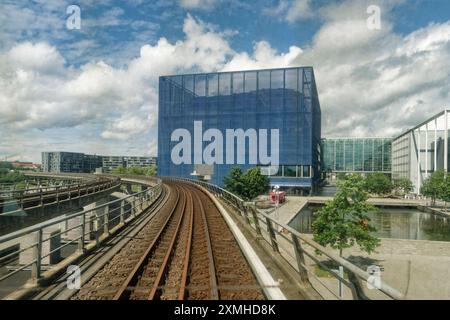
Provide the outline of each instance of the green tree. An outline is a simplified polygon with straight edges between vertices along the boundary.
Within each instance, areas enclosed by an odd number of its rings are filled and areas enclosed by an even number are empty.
[[[225,189],[237,195],[246,200],[250,200],[263,193],[266,192],[269,187],[269,178],[265,175],[261,174],[260,168],[252,168],[243,173],[239,167],[233,167],[230,171],[224,178],[224,183]]]
[[[268,176],[261,174],[261,169],[256,167],[247,170],[242,176],[242,180],[244,187],[244,198],[248,200],[253,199],[259,195],[264,193],[268,190],[269,186],[269,180]]]
[[[423,182],[423,184],[421,188],[421,193],[426,196],[430,197],[434,206],[436,199],[442,196],[442,187],[445,181],[445,174],[443,170],[439,170],[434,172]]]
[[[25,180],[25,176],[21,173],[17,171],[12,171],[8,170],[5,172],[6,171],[1,171],[0,174],[0,183],[17,183]]]
[[[230,171],[224,178],[224,185],[225,189],[232,193],[242,197],[244,188],[244,184],[242,180],[243,173],[241,169],[238,167],[233,167]]]
[[[345,248],[349,248],[357,244],[364,251],[370,254],[380,243],[379,239],[370,234],[377,229],[370,225],[370,219],[367,215],[368,212],[377,211],[375,207],[367,203],[369,196],[365,189],[365,183],[364,178],[357,174],[349,174],[347,178],[338,182],[338,191],[333,199],[327,202],[324,207],[317,211],[315,219],[312,225],[314,240],[324,246],[328,245],[338,250],[341,257]]]
[[[447,211],[447,203],[450,202],[450,179],[449,175],[446,175],[443,180],[439,191],[438,198],[444,201],[445,210]]]
[[[393,189],[397,192],[401,194],[407,194],[413,191],[414,187],[412,181],[407,178],[401,177],[403,178],[400,178],[394,179],[393,184]]]
[[[366,177],[365,186],[366,190],[371,193],[381,195],[386,195],[392,192],[393,186],[391,180],[385,174],[378,172],[376,173],[369,174],[367,178]]]
[[[113,174],[124,174],[139,175],[152,176],[156,176],[157,171],[156,166],[144,167],[137,167],[137,166],[126,168],[119,166],[112,171]]]
[[[13,168],[13,167],[12,163],[5,161],[0,161],[0,168],[10,170],[14,169]]]
[[[112,171],[113,174],[125,174],[127,173],[127,169],[126,168],[122,166],[119,166],[115,168]]]

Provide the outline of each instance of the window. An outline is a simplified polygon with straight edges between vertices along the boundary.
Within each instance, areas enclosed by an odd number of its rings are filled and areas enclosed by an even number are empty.
[[[284,176],[287,177],[295,177],[297,176],[296,171],[296,166],[284,166]]]
[[[257,76],[256,72],[246,72],[245,75],[245,92],[247,93],[256,91],[257,84],[256,82]]]
[[[184,92],[190,94],[191,96],[194,90],[194,77],[192,76],[184,76],[183,79]]]
[[[206,96],[206,76],[204,75],[196,75],[195,78],[195,94],[198,96]]]
[[[261,90],[270,89],[270,71],[261,71],[259,72],[258,73],[258,88],[261,92]]]
[[[244,91],[244,87],[243,89],[244,83],[244,78],[243,73],[234,73],[233,76],[233,92],[234,94],[243,93]]]
[[[218,75],[216,74],[211,74],[209,75],[208,76],[208,96],[217,96],[218,94]]]
[[[275,90],[276,89],[283,89],[284,87],[284,71],[282,70],[271,71],[271,89]]]
[[[219,77],[219,94],[223,96],[225,96],[230,95],[231,91],[231,74],[227,73],[223,74],[220,74]]]
[[[302,176],[306,178],[311,177],[311,173],[310,166],[305,166],[307,165],[303,166],[303,172]]]

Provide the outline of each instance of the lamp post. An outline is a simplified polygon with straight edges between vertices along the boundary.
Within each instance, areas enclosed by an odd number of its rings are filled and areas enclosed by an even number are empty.
[[[275,217],[278,221],[279,217],[278,214],[279,198],[279,189],[280,189],[279,185],[275,185],[273,190],[274,190],[276,198],[275,196]]]

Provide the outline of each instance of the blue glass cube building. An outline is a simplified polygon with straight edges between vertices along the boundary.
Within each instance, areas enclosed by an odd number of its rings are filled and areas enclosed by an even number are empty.
[[[171,139],[173,132],[181,127],[192,134],[191,146],[197,143],[194,132],[194,122],[201,122],[202,132],[212,128],[223,133],[224,140],[228,129],[242,129],[246,132],[250,129],[258,131],[266,129],[270,133],[277,128],[279,135],[279,165],[276,170],[270,170],[271,185],[280,185],[281,189],[302,193],[314,191],[320,178],[320,162],[321,114],[313,67],[297,67],[295,68],[195,74],[164,76],[159,77],[158,162],[158,175],[163,176],[191,177],[196,167],[194,163],[198,163],[193,152],[186,156],[190,159],[179,164],[174,162],[171,156],[174,148],[179,142]],[[249,150],[250,141],[246,137],[245,162],[240,164],[238,160],[233,164],[223,161],[212,165],[213,172],[210,182],[222,186],[224,177],[233,166],[238,166],[245,170],[252,167],[259,166],[267,168],[266,163],[262,163],[259,156],[256,164],[249,160],[254,156]],[[267,135],[268,154],[274,151],[270,134]],[[223,141],[223,152],[225,159],[230,151]],[[235,144],[232,156],[236,159],[239,145]],[[201,146],[203,150],[211,142],[201,141]]]

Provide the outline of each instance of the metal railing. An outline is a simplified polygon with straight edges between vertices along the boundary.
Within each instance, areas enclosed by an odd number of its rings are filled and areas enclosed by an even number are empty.
[[[29,210],[35,208],[61,203],[106,190],[120,185],[120,178],[116,178],[99,181],[93,181],[82,184],[81,183],[47,188],[40,188],[31,193],[26,193],[25,190],[15,191],[11,193],[0,193],[0,206],[3,207],[2,214],[18,211]]]
[[[158,179],[153,179],[156,183],[145,190],[95,207],[91,209],[75,213],[41,223],[0,237],[0,249],[9,246],[20,244],[20,248],[0,257],[0,268],[5,267],[11,260],[22,255],[26,261],[22,263],[19,257],[19,263],[12,268],[8,267],[12,271],[0,276],[0,283],[22,271],[30,271],[28,279],[39,280],[42,276],[42,272],[55,267],[55,263],[63,264],[71,255],[63,259],[58,259],[61,255],[62,250],[71,245],[76,246],[75,253],[81,255],[93,248],[100,246],[109,236],[141,214],[159,197],[162,191],[162,181]],[[65,242],[61,241],[64,236]]]
[[[308,281],[324,299],[405,299],[404,295],[351,262],[341,257],[332,251],[322,246],[309,237],[280,222],[273,217],[256,208],[254,204],[247,202],[226,190],[215,185],[201,181],[189,179],[168,177],[167,180],[180,180],[200,185],[230,206],[237,212],[245,223],[253,229],[257,236],[262,237],[271,247],[273,251],[280,254],[298,273],[303,281]]]

